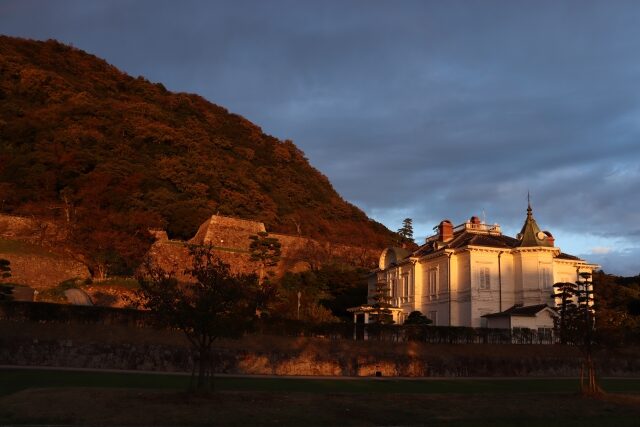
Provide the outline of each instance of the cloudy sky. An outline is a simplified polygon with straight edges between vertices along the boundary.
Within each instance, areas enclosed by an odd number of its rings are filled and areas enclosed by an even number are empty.
[[[344,0],[334,1],[239,1],[60,1],[0,0],[0,33],[38,39],[57,38],[103,58],[133,76],[142,75],[175,91],[194,92],[249,119],[277,138],[294,140],[317,169],[325,173],[343,196],[392,229],[398,229],[404,217],[413,217],[417,239],[422,240],[443,217],[458,224],[475,214],[502,225],[505,232],[515,236],[524,221],[528,190],[538,224],[554,233],[558,247],[601,264],[606,271],[626,275],[640,274],[640,23],[640,2],[634,1],[405,1]]]

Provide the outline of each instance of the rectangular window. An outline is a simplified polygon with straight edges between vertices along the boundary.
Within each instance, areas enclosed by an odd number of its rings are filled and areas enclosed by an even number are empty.
[[[411,295],[413,298],[415,295],[415,276],[413,276],[410,281],[410,285]]]
[[[482,290],[490,290],[491,288],[491,283],[490,268],[488,267],[480,267],[479,270],[479,288]]]
[[[540,283],[542,288],[545,289],[550,289],[552,286],[551,272],[551,268],[549,267],[541,267],[540,270]]]
[[[403,290],[404,294],[403,295],[404,297],[408,297],[409,295],[409,279],[407,274],[405,274],[402,279],[403,283]]]
[[[437,294],[437,290],[438,272],[437,268],[431,268],[428,273],[428,277],[429,293],[431,296],[435,296]]]

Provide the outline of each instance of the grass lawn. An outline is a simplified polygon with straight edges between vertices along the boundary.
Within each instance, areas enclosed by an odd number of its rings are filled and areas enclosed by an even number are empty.
[[[294,392],[317,393],[388,393],[433,394],[453,393],[460,394],[510,393],[570,393],[578,391],[578,379],[445,379],[408,380],[387,378],[333,379],[234,377],[216,377],[215,384],[216,389],[221,391]],[[189,384],[189,376],[180,375],[97,372],[56,370],[0,369],[0,396],[31,388],[64,387],[134,388],[169,390],[185,390]],[[640,393],[640,379],[619,379],[601,379],[602,387],[609,393]]]
[[[640,397],[611,394],[601,399],[588,399],[576,395],[577,383],[576,379],[478,379],[432,380],[243,378],[223,377],[216,380],[217,393],[207,396],[194,396],[183,392],[190,380],[186,376],[43,370],[0,370],[0,424],[148,425],[303,426],[373,426],[377,425],[490,426],[637,426],[640,413]],[[640,393],[640,379],[612,379],[603,381],[604,388],[609,392]]]

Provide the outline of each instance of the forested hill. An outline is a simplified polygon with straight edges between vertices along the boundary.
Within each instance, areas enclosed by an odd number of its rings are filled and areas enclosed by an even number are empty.
[[[258,126],[196,95],[169,92],[159,83],[153,84],[142,77],[132,78],[99,58],[55,41],[42,42],[0,36],[0,212],[59,218],[71,226],[76,244],[89,256],[110,258],[112,265],[129,264],[138,259],[149,243],[145,229],[149,227],[164,227],[172,238],[189,239],[206,218],[215,213],[263,221],[271,231],[309,236],[335,242],[383,248],[394,235],[382,225],[371,220],[359,209],[341,198],[324,175],[312,167],[299,149],[290,141],[282,141],[263,133]]]

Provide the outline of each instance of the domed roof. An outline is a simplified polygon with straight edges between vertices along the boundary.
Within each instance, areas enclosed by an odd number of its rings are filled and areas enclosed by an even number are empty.
[[[382,270],[386,270],[391,266],[407,258],[411,253],[405,249],[397,247],[387,247],[382,253],[379,262],[379,268]]]

